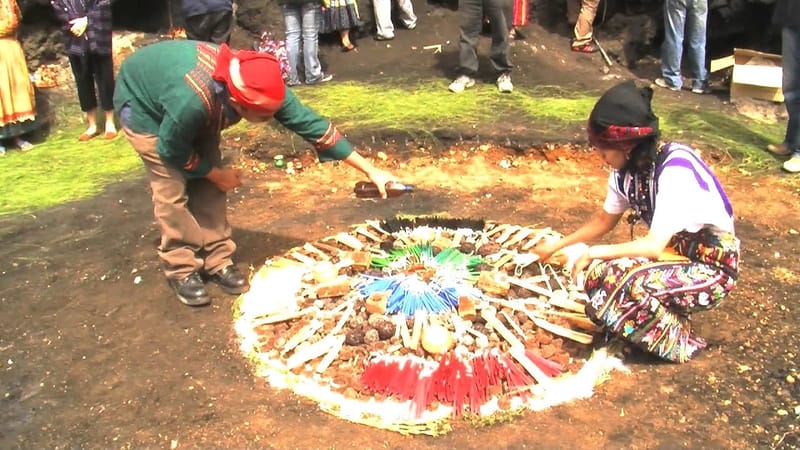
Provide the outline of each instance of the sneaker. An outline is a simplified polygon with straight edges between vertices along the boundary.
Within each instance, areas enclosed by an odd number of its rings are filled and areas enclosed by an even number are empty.
[[[697,94],[702,95],[711,93],[711,91],[710,87],[706,84],[703,84],[695,86],[691,89],[691,92]]]
[[[449,90],[455,93],[461,93],[466,89],[471,87],[475,85],[475,79],[472,78],[466,75],[461,75],[452,82],[449,86]]]
[[[791,158],[784,162],[782,166],[785,171],[792,173],[800,173],[800,154],[795,153]]]
[[[659,87],[667,89],[674,91],[680,91],[682,87],[673,85],[666,79],[662,78],[658,78],[654,80],[654,84]]]
[[[496,83],[498,88],[499,92],[504,93],[509,93],[513,92],[513,85],[511,79],[510,73],[504,73],[499,76]]]
[[[323,73],[319,79],[315,81],[311,82],[307,82],[308,85],[314,85],[322,83],[331,81],[333,79],[333,75]]]
[[[414,30],[417,26],[417,22],[415,22],[409,25],[406,25],[406,29],[410,30]]]
[[[387,36],[381,35],[377,35],[373,38],[377,41],[389,41],[394,39],[394,35]]]

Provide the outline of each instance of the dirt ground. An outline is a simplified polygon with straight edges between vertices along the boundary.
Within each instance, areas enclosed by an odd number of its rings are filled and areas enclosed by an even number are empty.
[[[275,391],[256,378],[235,345],[231,307],[234,301],[213,287],[214,304],[194,310],[177,302],[159,270],[155,247],[160,235],[152,219],[149,194],[143,177],[113,185],[96,198],[0,220],[0,311],[0,448],[509,448],[717,448],[721,449],[798,448],[800,388],[798,361],[800,310],[796,305],[800,268],[797,208],[800,196],[797,179],[777,172],[752,176],[732,170],[717,170],[735,208],[743,250],[741,280],[720,309],[695,316],[695,325],[712,345],[695,360],[685,365],[665,364],[638,354],[626,359],[630,374],[616,372],[590,399],[524,415],[509,423],[479,428],[463,425],[444,437],[407,437],[345,422],[318,410],[317,405],[286,392]],[[350,191],[359,174],[339,164],[314,165],[311,152],[297,151],[306,169],[295,176],[273,168],[268,158],[275,152],[289,153],[288,140],[264,134],[259,140],[227,138],[228,162],[250,169],[245,185],[230,197],[230,213],[241,266],[257,266],[294,246],[338,232],[365,220],[403,214],[445,214],[455,217],[476,217],[517,224],[543,224],[567,233],[601,205],[607,172],[595,155],[577,145],[580,130],[572,130],[552,144],[510,150],[497,129],[477,126],[475,130],[453,130],[478,138],[437,146],[381,135],[378,130],[353,130],[351,136],[365,154],[419,188],[414,195],[385,201],[359,200]],[[341,53],[332,44],[324,47],[324,60],[338,79],[366,79],[389,76],[450,76],[455,63],[456,35],[452,11],[422,7],[420,26],[414,31],[399,30],[390,45],[360,38],[360,53]],[[598,90],[614,80],[603,78],[601,57],[568,54],[566,36],[533,27],[525,40],[514,43],[517,87],[532,88],[543,83]],[[684,93],[688,102],[709,108],[728,108],[722,96],[701,98]],[[420,47],[450,40],[440,56],[422,52]],[[621,226],[608,241],[627,239],[629,231]],[[506,122],[524,131],[529,125],[510,117]],[[617,66],[609,75],[632,76]],[[723,157],[709,152],[707,159],[713,164]],[[531,143],[548,139],[527,135]]]

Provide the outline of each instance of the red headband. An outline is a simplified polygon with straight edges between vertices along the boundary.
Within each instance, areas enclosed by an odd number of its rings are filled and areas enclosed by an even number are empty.
[[[653,128],[645,126],[641,127],[635,126],[631,127],[625,126],[610,125],[602,132],[598,133],[594,131],[591,123],[587,126],[589,143],[594,146],[605,145],[616,146],[638,140],[645,137],[654,136],[655,132]]]
[[[277,59],[271,54],[243,50],[233,53],[227,44],[222,44],[219,49],[215,70],[212,76],[215,80],[225,82],[232,97],[245,108],[271,114],[279,109],[285,99],[285,87],[279,63]]]

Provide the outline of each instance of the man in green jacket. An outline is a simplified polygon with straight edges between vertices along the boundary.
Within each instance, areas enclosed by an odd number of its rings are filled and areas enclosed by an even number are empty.
[[[114,98],[114,105],[126,136],[143,161],[152,191],[155,218],[162,232],[159,253],[166,277],[182,303],[192,306],[207,305],[211,300],[204,286],[204,277],[217,284],[228,294],[241,294],[249,289],[248,281],[233,263],[232,257],[236,248],[226,216],[226,193],[242,184],[240,171],[221,166],[220,131],[242,119],[252,122],[264,122],[273,118],[315,146],[320,161],[341,160],[362,172],[385,193],[384,184],[395,179],[389,172],[378,169],[356,152],[334,125],[300,102],[284,84],[279,63],[273,55],[248,51],[233,52],[225,43],[221,46],[195,41],[164,41],[140,49],[128,57],[120,68]]]

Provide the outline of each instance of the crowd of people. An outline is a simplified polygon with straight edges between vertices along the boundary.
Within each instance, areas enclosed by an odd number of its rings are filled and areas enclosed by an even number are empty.
[[[320,161],[341,160],[370,179],[385,199],[385,186],[397,178],[360,155],[333,123],[296,98],[290,87],[300,83],[301,60],[306,85],[331,80],[321,69],[316,55],[318,28],[340,33],[343,51],[356,51],[346,32],[360,23],[355,0],[330,0],[323,7],[313,0],[281,0],[286,27],[288,63],[271,51],[235,50],[228,46],[235,13],[231,0],[183,1],[189,40],[162,41],[137,50],[122,63],[115,82],[111,57],[110,0],[52,0],[64,32],[81,108],[88,127],[78,138],[83,141],[98,135],[97,108],[104,110],[105,138],[116,137],[115,116],[125,136],[142,161],[152,193],[153,212],[162,233],[158,253],[166,279],[181,303],[198,307],[212,302],[205,283],[217,283],[225,293],[236,295],[248,291],[248,280],[233,261],[236,247],[227,218],[226,194],[242,184],[242,172],[221,164],[221,130],[244,119],[256,123],[274,120],[312,144]],[[592,245],[572,261],[572,274],[588,293],[587,315],[609,333],[665,360],[685,363],[707,345],[691,328],[690,314],[719,306],[738,280],[739,242],[735,234],[733,208],[719,180],[692,148],[679,142],[662,141],[658,118],[652,108],[653,88],[626,81],[607,90],[596,103],[587,122],[588,141],[611,171],[603,206],[588,222],[559,241],[542,244],[533,249],[543,260],[577,242],[592,242],[611,232],[629,210],[628,224],[641,220],[649,227],[646,236],[617,244]],[[508,40],[518,33],[527,7],[522,0],[460,0],[459,75],[449,89],[459,93],[473,85],[478,66],[476,46],[486,19],[492,28],[491,60],[500,92],[512,93]],[[15,35],[21,14],[15,0],[0,0],[0,99],[2,103],[1,137],[25,151],[31,146],[20,137],[36,125],[34,98],[22,51]],[[704,46],[705,1],[664,1],[668,36],[664,42],[663,75],[653,84],[673,91],[682,88],[681,55],[686,41],[692,92],[707,93]],[[789,118],[785,141],[770,150],[790,158],[783,167],[790,172],[800,172],[800,94],[796,69],[800,56],[800,7],[790,0],[778,0],[775,22],[783,28],[784,90]],[[583,0],[572,46],[575,51],[592,52],[592,20],[597,2]],[[375,2],[378,40],[394,39],[389,0]],[[407,29],[417,26],[411,0],[398,0],[399,20]]]

